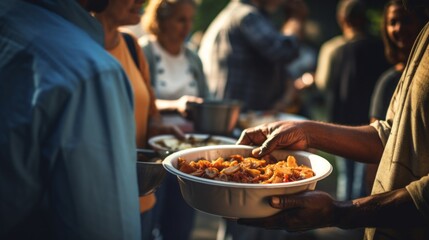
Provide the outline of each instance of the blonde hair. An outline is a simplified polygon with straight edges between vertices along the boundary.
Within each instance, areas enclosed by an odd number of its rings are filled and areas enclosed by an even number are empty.
[[[143,16],[143,20],[142,24],[145,31],[154,35],[158,36],[160,33],[160,23],[165,20],[172,16],[174,12],[176,7],[181,4],[188,3],[196,8],[198,6],[194,0],[150,0],[146,8],[145,7],[145,12]]]

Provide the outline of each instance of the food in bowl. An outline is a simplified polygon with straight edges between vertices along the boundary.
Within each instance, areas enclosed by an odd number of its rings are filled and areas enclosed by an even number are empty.
[[[309,178],[315,175],[311,168],[304,165],[298,166],[295,157],[289,155],[286,160],[278,160],[272,157],[269,157],[265,159],[259,159],[252,157],[244,157],[238,154],[237,154],[227,157],[229,158],[220,157],[214,160],[201,159],[189,162],[185,159],[181,157],[178,160],[178,169],[183,172],[195,176],[222,181],[244,183],[258,183],[263,184],[289,182],[297,181]]]
[[[280,195],[292,194],[308,190],[314,190],[316,186],[317,182],[329,176],[332,171],[332,165],[324,158],[318,155],[312,153],[301,151],[297,151],[277,150],[271,153],[271,156],[277,159],[284,159],[290,155],[294,156],[298,165],[304,165],[310,167],[315,175],[311,177],[297,181],[278,183],[265,184],[245,183],[230,182],[204,178],[185,173],[179,170],[179,158],[185,159],[187,163],[201,159],[216,159],[220,157],[226,158],[237,153],[243,156],[250,156],[254,147],[250,146],[236,145],[220,145],[216,146],[209,146],[183,150],[170,155],[162,162],[168,172],[177,176],[182,195],[185,201],[192,207],[206,213],[227,218],[237,219],[238,218],[257,218],[271,216],[281,211],[271,207],[268,200],[271,196]]]
[[[149,143],[152,148],[157,149],[173,151],[178,151],[198,147],[205,146],[220,145],[231,144],[235,144],[236,139],[220,136],[204,134],[186,134],[185,139],[181,140],[177,138],[173,135],[162,135],[154,137],[149,139]]]

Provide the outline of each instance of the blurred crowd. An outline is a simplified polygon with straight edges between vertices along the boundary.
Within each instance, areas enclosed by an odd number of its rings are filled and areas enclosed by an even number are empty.
[[[41,0],[37,1],[15,0],[2,0],[0,7],[0,115],[3,122],[0,126],[0,239],[111,239],[190,240],[197,213],[182,198],[177,179],[169,173],[155,193],[138,196],[135,164],[125,159],[135,159],[135,148],[149,148],[148,138],[164,134],[171,134],[183,140],[186,133],[196,133],[190,114],[190,105],[213,101],[239,101],[242,115],[273,116],[294,116],[305,119],[348,126],[363,126],[390,119],[398,85],[411,55],[417,48],[414,43],[429,19],[425,12],[406,9],[402,0],[385,0],[378,32],[370,31],[367,2],[360,0],[339,0],[336,7],[336,20],[339,34],[318,45],[313,40],[321,23],[314,22],[308,0],[230,0],[205,30],[193,32],[193,26],[200,2],[193,0]],[[378,162],[366,162],[347,154],[337,154],[333,150],[334,166],[337,174],[335,200],[347,202],[370,195],[379,166]],[[220,219],[217,240],[287,239],[287,232],[283,230],[269,230]],[[245,127],[237,125],[234,132],[224,132],[228,136],[238,138]],[[427,2],[423,0],[417,3],[422,10]],[[429,232],[417,233],[423,239]],[[371,237],[367,239],[396,239]]]

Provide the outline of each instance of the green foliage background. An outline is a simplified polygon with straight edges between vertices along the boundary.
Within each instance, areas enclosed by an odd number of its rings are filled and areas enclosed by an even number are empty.
[[[336,22],[336,5],[338,4],[338,0],[306,0],[310,12],[309,19],[317,23],[319,28],[319,36],[312,41],[316,46],[321,44],[325,41],[338,34],[340,34],[340,30]],[[198,4],[198,8],[193,28],[193,32],[200,31],[205,31],[211,22],[222,9],[228,4],[230,0],[197,0]],[[365,1],[368,8],[367,16],[369,17],[370,23],[369,29],[372,34],[378,36],[380,29],[381,18],[383,7],[387,0],[379,0],[375,1],[369,0],[362,0]]]
[[[194,31],[205,31],[211,22],[217,15],[229,2],[229,0],[200,0],[195,20],[194,25]]]

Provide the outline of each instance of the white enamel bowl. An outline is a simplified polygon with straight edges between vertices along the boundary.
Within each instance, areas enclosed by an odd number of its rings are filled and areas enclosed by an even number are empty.
[[[286,159],[287,155],[292,155],[296,158],[298,165],[303,164],[312,168],[316,175],[310,178],[293,182],[270,184],[255,184],[228,182],[207,179],[190,175],[182,172],[177,169],[177,162],[179,157],[183,157],[188,161],[194,161],[202,158],[213,160],[219,157],[227,157],[234,154],[239,154],[246,157],[251,155],[251,151],[254,147],[239,145],[219,145],[217,146],[209,146],[190,149],[179,151],[169,156],[163,161],[163,165],[169,173],[176,175],[178,179],[183,198],[192,207],[203,212],[227,218],[257,218],[270,216],[275,214],[280,210],[272,208],[268,202],[269,197],[275,195],[280,195],[291,194],[307,190],[314,190],[317,182],[329,176],[332,171],[332,165],[324,158],[318,155],[302,151],[292,151],[280,150],[274,151],[271,155],[279,160]]]

